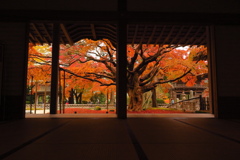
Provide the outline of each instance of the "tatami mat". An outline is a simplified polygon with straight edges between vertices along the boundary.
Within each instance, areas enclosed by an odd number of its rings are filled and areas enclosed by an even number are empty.
[[[210,118],[167,117],[149,118],[130,118],[125,120],[117,119],[112,117],[108,118],[100,118],[97,117],[93,118],[31,118],[4,123],[0,124],[0,155],[0,159],[15,160],[76,160],[131,160],[145,159],[154,160],[231,160],[239,160],[240,142],[240,124],[238,120],[225,120]]]

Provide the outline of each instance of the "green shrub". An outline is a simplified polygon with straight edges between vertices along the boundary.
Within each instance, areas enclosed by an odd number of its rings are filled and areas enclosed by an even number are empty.
[[[30,104],[31,102],[30,101],[26,101],[26,104]]]
[[[101,92],[102,93],[94,93],[94,94],[91,98],[90,100],[92,100],[90,101],[94,103],[92,104],[104,104],[106,100],[106,99],[105,95]]]
[[[203,111],[199,110],[200,111],[195,111],[195,113],[209,113],[207,111]]]
[[[93,109],[96,110],[101,110],[101,107],[97,106]]]
[[[82,101],[82,104],[87,104],[89,102],[87,101]]]
[[[157,99],[157,103],[160,104],[165,104],[164,100],[162,99]]]
[[[174,108],[170,108],[169,108],[160,107],[156,109],[159,109],[169,111],[173,111],[178,109]]]

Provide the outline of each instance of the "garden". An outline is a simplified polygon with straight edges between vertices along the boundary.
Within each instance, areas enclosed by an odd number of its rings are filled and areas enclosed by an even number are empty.
[[[171,45],[136,44],[132,45],[127,45],[127,79],[126,83],[127,87],[127,113],[186,113],[187,109],[179,107],[178,103],[181,101],[191,100],[199,96],[208,97],[208,75],[207,48],[203,46],[185,46]],[[107,109],[103,107],[96,108],[78,107],[67,107],[72,104],[79,104],[83,105],[96,104],[112,105],[116,104],[116,68],[117,64],[116,55],[116,49],[108,39],[104,39],[95,41],[90,39],[81,39],[73,45],[65,44],[60,45],[58,84],[58,113],[116,113],[115,109]],[[29,50],[27,94],[27,104],[26,108],[30,108],[30,112],[38,110],[40,103],[45,114],[47,109],[50,101],[51,73],[52,46],[48,44],[39,45],[29,44]],[[188,90],[182,89],[180,94],[177,89],[180,84],[184,88],[188,88]],[[195,90],[200,86],[202,90]],[[203,99],[199,99],[200,103]],[[198,110],[203,109],[198,107]],[[198,104],[194,102],[195,106]]]

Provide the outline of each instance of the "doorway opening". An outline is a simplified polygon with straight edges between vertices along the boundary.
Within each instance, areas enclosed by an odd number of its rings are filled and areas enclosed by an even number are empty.
[[[209,88],[209,71],[208,35],[208,26],[190,25],[134,24],[127,24],[127,67],[127,80],[126,84],[128,88],[127,99],[128,103],[124,107],[128,108],[127,114],[144,113],[158,114],[167,113],[212,113],[211,96],[211,88]],[[80,23],[60,23],[58,67],[58,73],[53,73],[58,76],[57,109],[57,114],[103,113],[106,114],[116,113],[116,71],[117,25],[113,23],[106,24]],[[51,94],[51,65],[53,35],[53,23],[31,23],[29,36],[30,46],[36,51],[32,52],[39,57],[29,56],[29,63],[34,62],[33,68],[41,68],[39,72],[29,68],[28,89],[28,93],[26,109],[26,114],[49,114],[50,110]],[[39,79],[35,78],[36,73],[38,73]],[[44,73],[46,79],[42,78]]]
[[[186,25],[138,24],[130,24],[128,27],[128,50],[127,54],[128,58],[128,109],[130,114],[143,113],[159,114],[164,113],[212,113],[209,97],[209,87],[208,80],[209,75],[208,68],[209,64],[208,41],[208,27],[199,25]]]
[[[92,113],[109,114],[116,113],[116,64],[116,24],[110,24],[62,23],[60,24],[59,41],[59,55],[54,57],[53,52],[53,23],[31,23],[30,26],[28,76],[28,89],[26,107],[26,114],[49,114],[51,110],[51,78],[53,75],[58,76],[57,85],[57,105],[56,114],[77,114]],[[52,59],[58,59],[58,73],[52,73]]]

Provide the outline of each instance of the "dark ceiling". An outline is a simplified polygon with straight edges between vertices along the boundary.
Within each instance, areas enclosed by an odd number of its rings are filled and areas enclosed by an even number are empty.
[[[207,41],[206,26],[194,25],[163,25],[155,24],[127,24],[127,43],[130,44],[167,44],[190,45],[206,45]],[[105,38],[110,40],[115,47],[117,43],[117,24],[84,24],[72,23],[66,24],[60,23],[60,43],[65,44],[72,44],[84,38],[96,40]],[[35,44],[52,43],[53,25],[52,23],[30,23],[29,37],[29,41]]]

